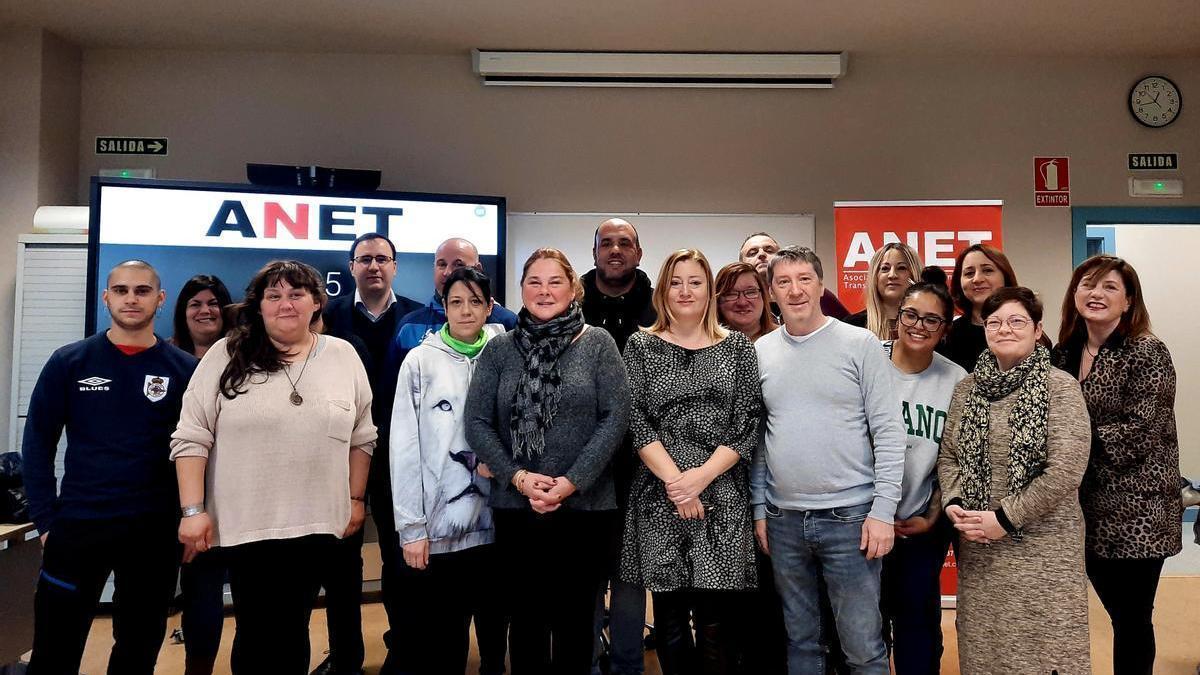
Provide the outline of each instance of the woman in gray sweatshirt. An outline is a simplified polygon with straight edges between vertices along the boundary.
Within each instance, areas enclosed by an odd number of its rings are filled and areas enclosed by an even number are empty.
[[[612,529],[619,526],[610,463],[628,424],[629,393],[625,370],[614,340],[606,331],[587,328],[581,312],[582,284],[563,253],[547,247],[534,252],[524,265],[521,282],[523,305],[516,330],[493,339],[481,356],[467,398],[467,441],[493,474],[490,499],[501,561],[491,580],[505,591],[511,609],[510,654],[513,675],[550,668],[551,672],[588,674],[591,668],[596,590],[612,566]]]

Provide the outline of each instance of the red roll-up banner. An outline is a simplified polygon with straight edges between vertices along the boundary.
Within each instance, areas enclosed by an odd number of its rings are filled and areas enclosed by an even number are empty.
[[[858,201],[834,202],[836,266],[836,292],[840,300],[850,311],[857,312],[865,307],[863,292],[871,258],[877,249],[890,242],[904,242],[915,248],[925,265],[937,265],[946,269],[948,276],[952,273],[955,257],[962,250],[974,244],[983,243],[1002,249],[1001,214],[1003,202],[999,200],[939,200],[935,201]]]

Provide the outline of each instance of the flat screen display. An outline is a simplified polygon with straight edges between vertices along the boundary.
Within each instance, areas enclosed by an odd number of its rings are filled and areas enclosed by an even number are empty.
[[[167,298],[155,330],[164,337],[171,337],[171,320],[178,291],[194,274],[219,276],[237,302],[251,278],[268,261],[284,259],[300,260],[314,266],[325,280],[331,299],[355,292],[354,280],[349,271],[350,246],[357,237],[371,231],[386,235],[397,247],[397,270],[393,291],[424,304],[433,296],[432,266],[435,248],[449,237],[463,237],[476,244],[486,273],[492,278],[497,302],[504,303],[506,202],[502,197],[396,192],[317,192],[294,188],[264,188],[260,186],[93,177],[91,185],[87,334],[108,328],[111,319],[101,299],[108,271],[123,260],[140,259],[154,266],[159,273]]]

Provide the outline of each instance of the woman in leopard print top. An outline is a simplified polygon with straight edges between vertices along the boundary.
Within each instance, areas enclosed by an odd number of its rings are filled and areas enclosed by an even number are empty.
[[[1088,575],[1114,626],[1114,673],[1151,673],[1156,648],[1151,613],[1164,558],[1180,553],[1182,544],[1177,431],[1174,409],[1176,377],[1169,350],[1153,335],[1136,270],[1121,258],[1102,255],[1088,259],[1074,271],[1063,305],[1060,342],[1053,355],[1053,363],[1079,379],[1091,419],[1092,445],[1090,462],[1079,492],[1086,522],[1086,562]]]

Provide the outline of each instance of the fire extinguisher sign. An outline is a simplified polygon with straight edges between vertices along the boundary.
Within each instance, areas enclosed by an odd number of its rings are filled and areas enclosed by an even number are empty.
[[[1069,159],[1065,157],[1034,157],[1034,164],[1035,206],[1042,207],[1070,207],[1070,197]]]

